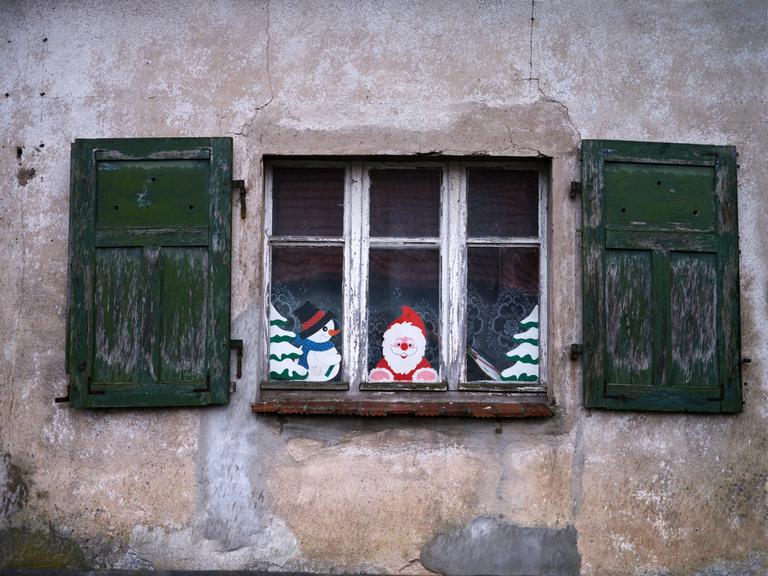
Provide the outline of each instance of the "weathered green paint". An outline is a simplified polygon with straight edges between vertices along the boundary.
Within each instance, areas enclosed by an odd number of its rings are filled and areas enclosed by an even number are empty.
[[[206,352],[207,318],[205,312],[208,308],[207,283],[198,281],[206,276],[208,265],[207,250],[200,248],[177,247],[162,249],[160,270],[162,270],[160,300],[163,305],[161,317],[159,352],[160,356],[159,379],[164,382],[185,381],[205,382],[206,374]]]
[[[671,257],[671,315],[674,320],[671,324],[670,351],[671,368],[669,385],[675,387],[685,387],[693,383],[703,386],[718,387],[717,360],[717,343],[716,288],[717,284],[716,253],[702,254],[679,252],[672,252]]]
[[[210,162],[206,160],[152,161],[105,161],[97,163],[96,194],[96,228],[140,227],[144,228],[196,226],[206,226],[208,218],[208,187]]]
[[[600,408],[673,411],[734,412],[741,411],[737,201],[735,151],[733,147],[584,140],[583,145],[583,220],[584,401],[586,406]]]
[[[606,253],[606,292],[617,294],[617,298],[606,301],[607,329],[606,378],[611,382],[622,382],[640,385],[650,385],[653,379],[653,305],[651,285],[652,258],[648,251],[613,250]]]
[[[146,280],[142,248],[96,248],[95,253],[95,291],[94,300],[95,344],[93,377],[96,383],[130,383],[139,381],[140,362],[142,355],[142,333],[146,317],[144,291]]]
[[[714,229],[714,217],[713,172],[711,167],[703,166],[612,162],[605,165],[604,172],[605,189],[611,192],[605,196],[606,225],[612,228],[647,229],[656,231],[667,230],[683,230],[710,231]]]
[[[192,139],[78,140],[73,144],[71,206],[69,348],[70,399],[74,406],[91,407],[199,405],[228,402],[229,368],[231,201],[230,195],[232,144],[229,138]]]

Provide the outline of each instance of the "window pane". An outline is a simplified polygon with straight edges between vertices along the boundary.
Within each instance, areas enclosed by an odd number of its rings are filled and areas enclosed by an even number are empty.
[[[318,381],[339,380],[342,350],[340,333],[343,316],[342,295],[343,247],[272,247],[272,277],[270,323],[270,379]]]
[[[438,237],[440,232],[440,203],[441,171],[437,169],[383,169],[370,171],[370,237]]]
[[[286,168],[276,167],[273,171],[273,190],[272,194],[273,214],[272,227],[273,235],[294,236],[343,236],[344,198],[344,186],[345,172],[343,168]]]
[[[390,249],[370,249],[369,275],[368,349],[369,381],[437,381],[439,365],[439,249]]]
[[[516,382],[538,381],[539,367],[539,248],[527,248],[469,247],[468,252],[467,367],[467,381],[490,380]]]
[[[538,237],[538,172],[494,169],[470,169],[468,173],[468,237]]]

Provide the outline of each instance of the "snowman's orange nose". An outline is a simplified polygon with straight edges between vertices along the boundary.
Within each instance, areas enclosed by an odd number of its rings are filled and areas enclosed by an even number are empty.
[[[329,330],[328,333],[330,336],[334,336],[339,334],[341,331],[341,329],[338,329],[334,330]]]

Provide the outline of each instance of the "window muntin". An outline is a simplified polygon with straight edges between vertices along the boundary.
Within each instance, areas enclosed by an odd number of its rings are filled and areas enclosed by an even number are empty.
[[[449,389],[520,391],[541,390],[545,383],[546,297],[544,274],[546,266],[546,165],[541,161],[485,162],[310,162],[274,159],[266,165],[265,277],[269,280],[265,298],[273,294],[275,278],[272,268],[272,250],[279,245],[336,246],[344,250],[342,293],[341,333],[336,349],[344,356],[337,380],[317,386],[311,381],[263,382],[262,388],[380,390]],[[470,313],[469,294],[476,283],[469,275],[482,259],[490,256],[501,262],[506,275],[499,278],[504,285],[525,286],[528,305],[537,306],[539,329],[538,380],[497,381],[478,370],[468,353]],[[343,236],[284,236],[272,233],[274,179],[290,171],[319,168],[344,170]],[[382,355],[381,333],[402,313],[402,306],[413,307],[424,323],[427,359],[438,375],[436,382],[374,382],[368,377]],[[506,199],[494,210],[492,195],[515,195],[512,200]],[[520,306],[506,319],[508,324],[520,324]],[[283,310],[281,314],[296,328],[300,325]],[[507,341],[520,332],[507,327]],[[514,271],[515,263],[523,262],[527,269]],[[511,366],[500,365],[500,372]]]

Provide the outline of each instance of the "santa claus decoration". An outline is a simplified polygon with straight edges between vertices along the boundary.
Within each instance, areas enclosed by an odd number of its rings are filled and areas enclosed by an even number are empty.
[[[383,337],[382,351],[383,357],[370,372],[368,381],[375,382],[398,381],[409,381],[434,382],[438,380],[438,374],[432,367],[425,357],[426,339],[425,325],[420,316],[411,308],[403,305],[401,316],[390,324]]]

